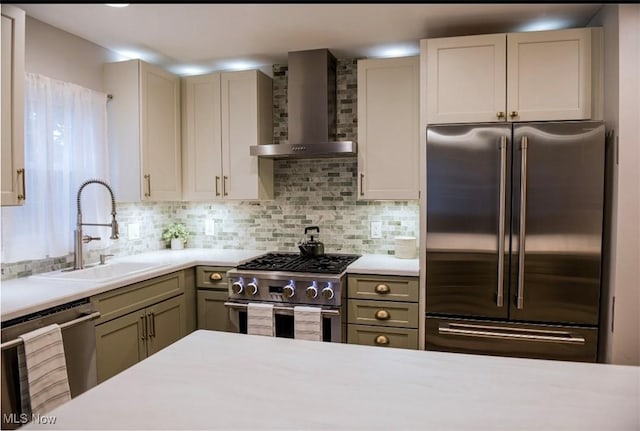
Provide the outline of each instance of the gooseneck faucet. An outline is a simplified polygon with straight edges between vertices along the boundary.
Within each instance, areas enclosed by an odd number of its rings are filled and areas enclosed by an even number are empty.
[[[110,239],[118,239],[119,235],[118,228],[118,224],[116,218],[116,210],[114,193],[109,185],[104,181],[97,179],[91,179],[84,182],[80,187],[77,194],[77,220],[76,229],[74,232],[74,270],[80,269],[84,269],[83,254],[83,243],[88,243],[94,240],[100,240],[100,237],[94,237],[87,235],[83,235],[82,226],[111,226],[111,234]],[[82,191],[87,185],[92,183],[101,184],[109,191],[111,197],[112,215],[112,219],[111,223],[82,223],[81,198]]]

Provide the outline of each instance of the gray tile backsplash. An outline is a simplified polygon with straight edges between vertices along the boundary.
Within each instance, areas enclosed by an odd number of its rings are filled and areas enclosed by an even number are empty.
[[[324,244],[326,252],[369,253],[393,254],[395,236],[410,235],[419,237],[419,206],[417,201],[357,201],[357,158],[331,158],[333,159],[279,160],[275,161],[274,190],[274,201],[181,202],[118,204],[117,209],[121,235],[104,249],[85,252],[85,262],[96,262],[100,253],[126,255],[162,249],[167,246],[161,239],[162,228],[174,221],[184,221],[192,235],[186,247],[223,248],[248,248],[261,250],[296,251],[298,241],[302,240],[304,227],[314,225],[320,226],[320,239]],[[338,107],[337,132],[339,140],[357,140],[357,59],[339,59],[337,74]],[[274,143],[287,142],[287,65],[274,65],[273,95],[274,105]],[[72,265],[72,254],[66,256],[16,263],[2,263],[2,280],[58,269]],[[382,239],[369,239],[370,221],[382,221]],[[129,223],[139,223],[140,239],[131,240],[128,236]],[[205,222],[208,218],[214,220],[215,232],[213,236],[205,236]]]

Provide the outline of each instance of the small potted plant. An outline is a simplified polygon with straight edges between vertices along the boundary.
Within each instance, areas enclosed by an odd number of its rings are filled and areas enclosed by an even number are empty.
[[[165,228],[162,234],[162,238],[163,240],[171,243],[171,249],[183,249],[190,235],[186,227],[183,223],[173,223]]]

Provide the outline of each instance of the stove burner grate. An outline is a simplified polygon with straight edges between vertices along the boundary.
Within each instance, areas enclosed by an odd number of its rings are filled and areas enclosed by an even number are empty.
[[[360,255],[342,254],[327,254],[315,257],[309,257],[291,253],[268,253],[238,266],[237,269],[242,270],[275,271],[338,274],[344,272],[349,264],[350,264],[360,257]]]

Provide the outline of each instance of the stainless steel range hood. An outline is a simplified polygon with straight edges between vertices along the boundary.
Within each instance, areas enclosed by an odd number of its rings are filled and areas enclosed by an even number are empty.
[[[288,52],[288,144],[274,144],[250,146],[250,154],[255,156],[275,159],[284,158],[301,158],[344,157],[356,155],[356,143],[351,141],[336,141],[336,87],[336,59],[326,48],[315,50]]]

